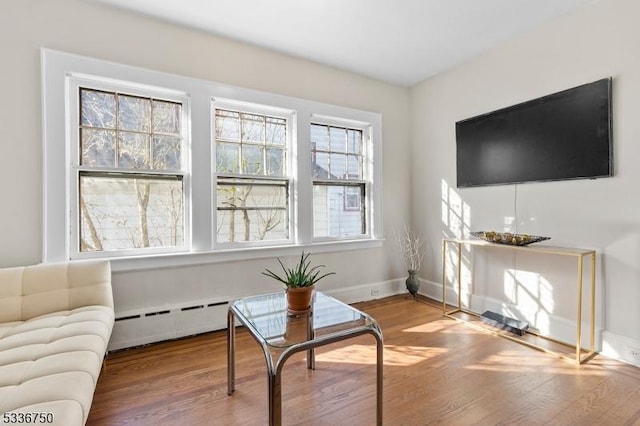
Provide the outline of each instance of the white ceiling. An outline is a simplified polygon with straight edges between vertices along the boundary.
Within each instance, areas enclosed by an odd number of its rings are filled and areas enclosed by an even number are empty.
[[[599,0],[90,0],[112,5],[168,21],[349,71],[402,86],[410,86],[463,62],[518,34],[525,32],[565,14],[571,13],[581,6]]]

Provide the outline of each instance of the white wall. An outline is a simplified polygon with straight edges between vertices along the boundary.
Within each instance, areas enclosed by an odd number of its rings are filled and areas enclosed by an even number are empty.
[[[629,347],[640,347],[640,216],[639,166],[640,102],[640,27],[637,22],[640,11],[640,3],[635,0],[601,0],[583,8],[573,15],[561,18],[548,25],[509,42],[471,61],[416,86],[412,90],[413,222],[438,254],[442,236],[454,236],[456,226],[444,221],[441,209],[444,192],[449,196],[447,209],[455,212],[457,202],[468,209],[467,230],[506,230],[505,223],[517,215],[517,230],[522,233],[551,236],[550,245],[590,248],[598,251],[598,323],[603,329],[602,348],[605,353],[636,363],[640,361],[630,358]],[[609,76],[613,76],[614,146],[615,177],[605,179],[523,184],[516,186],[455,189],[455,125],[456,121]],[[515,261],[516,269],[539,272],[549,283],[554,305],[548,308],[552,323],[575,318],[575,283],[575,263],[561,265],[544,258],[534,262],[524,256],[503,255],[492,262],[497,267],[490,283],[478,284],[477,293],[508,304],[502,272]],[[441,282],[440,256],[429,257],[421,275],[433,282]],[[486,259],[486,253],[477,253],[475,261]]]
[[[14,266],[40,262],[42,250],[42,153],[40,67],[40,48],[44,47],[140,67],[301,98],[383,113],[383,155],[384,231],[386,235],[409,220],[409,206],[409,106],[409,90],[327,67],[124,12],[94,3],[75,0],[27,0],[3,3],[0,18],[0,54],[3,58],[3,70],[0,88],[5,101],[0,104],[0,124],[3,154],[0,158],[0,189],[3,207],[0,211],[0,266]],[[163,269],[114,273],[115,310],[121,312],[185,301],[229,297],[280,289],[275,282],[260,274],[265,266],[276,267],[275,258],[258,260]],[[322,289],[336,291],[347,288],[389,282],[404,275],[402,263],[388,242],[382,248],[316,255],[315,259],[337,273],[321,283]]]

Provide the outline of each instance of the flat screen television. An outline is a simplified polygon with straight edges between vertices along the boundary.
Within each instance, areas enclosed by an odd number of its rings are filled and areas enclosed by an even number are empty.
[[[613,175],[611,94],[612,88],[612,78],[606,78],[502,109],[460,121],[456,123],[457,175],[457,187],[468,187],[518,183],[536,181],[547,181],[607,177]]]

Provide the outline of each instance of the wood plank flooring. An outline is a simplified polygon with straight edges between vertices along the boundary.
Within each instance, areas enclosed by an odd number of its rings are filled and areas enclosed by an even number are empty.
[[[358,308],[374,316],[382,328],[385,340],[384,397],[384,425],[487,425],[506,424],[529,425],[640,425],[640,369],[599,356],[580,366],[442,317],[441,305],[399,296],[357,304]],[[267,425],[267,388],[264,355],[245,329],[238,329],[236,353],[236,390],[233,396],[227,396],[226,367],[226,332],[221,331],[111,354],[99,379],[87,425]],[[283,425],[375,425],[375,341],[370,335],[318,348],[316,371],[307,370],[303,354],[296,355],[287,362],[283,375]]]

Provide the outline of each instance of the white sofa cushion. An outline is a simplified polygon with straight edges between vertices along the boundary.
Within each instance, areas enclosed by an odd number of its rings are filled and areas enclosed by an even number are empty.
[[[110,269],[107,261],[76,264],[46,265],[0,270],[0,308],[3,318],[12,320],[0,324],[0,413],[37,412],[52,413],[55,425],[83,425],[87,419],[95,388],[114,323],[114,318],[110,282]],[[11,316],[2,311],[3,302],[17,298],[20,309],[12,309]],[[52,287],[40,285],[39,280],[52,282]],[[47,300],[50,304],[57,311],[47,311]],[[20,289],[21,295],[16,295],[16,288]],[[61,285],[67,279],[67,288]],[[4,423],[0,416],[0,425]],[[51,274],[46,273],[50,267]]]

